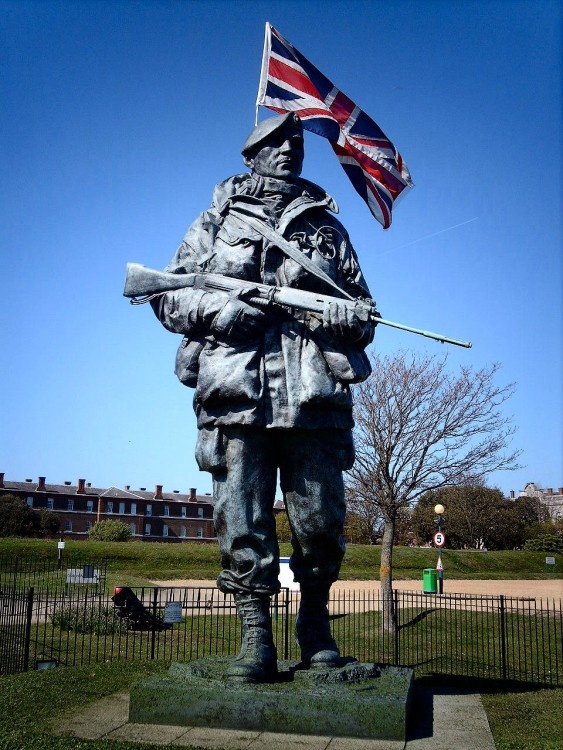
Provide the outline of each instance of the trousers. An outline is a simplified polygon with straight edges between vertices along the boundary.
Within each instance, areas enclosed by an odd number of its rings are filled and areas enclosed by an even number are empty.
[[[345,549],[342,533],[345,516],[343,470],[350,467],[353,461],[353,444],[350,430],[267,429],[234,425],[216,428],[221,430],[222,459],[213,465],[214,519],[223,569],[218,578],[218,587],[225,592],[271,596],[279,591],[279,549],[275,526],[274,506],[278,477],[292,534],[292,552],[290,564],[295,580],[305,585],[321,582],[329,585],[337,579]]]

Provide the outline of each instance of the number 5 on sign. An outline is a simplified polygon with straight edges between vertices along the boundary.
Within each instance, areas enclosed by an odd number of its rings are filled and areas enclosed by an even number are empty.
[[[436,532],[433,537],[433,541],[435,546],[438,547],[443,547],[445,544],[445,536],[443,532]]]

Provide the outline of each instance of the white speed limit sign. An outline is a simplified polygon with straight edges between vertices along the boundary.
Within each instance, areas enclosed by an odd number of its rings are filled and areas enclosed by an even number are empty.
[[[436,532],[433,537],[433,541],[435,546],[438,547],[443,547],[445,544],[445,536],[443,532]]]

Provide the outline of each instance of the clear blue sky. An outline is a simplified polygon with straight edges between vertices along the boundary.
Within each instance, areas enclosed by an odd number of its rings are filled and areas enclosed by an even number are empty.
[[[561,12],[552,0],[331,2],[99,1],[0,2],[1,184],[1,415],[0,470],[13,480],[47,475],[47,483],[84,478],[95,486],[122,486],[211,491],[209,475],[198,472],[193,456],[196,429],[189,392],[172,375],[178,338],[162,329],[148,308],[132,308],[122,296],[125,264],[131,260],[161,269],[169,261],[189,224],[209,204],[214,184],[243,169],[239,148],[252,127],[266,20],[274,26],[377,121],[399,148],[416,184],[396,208],[392,227],[385,233],[353,190],[325,141],[307,133],[304,176],[324,186],[336,199],[383,317],[474,342],[471,351],[448,346],[450,368],[502,363],[499,383],[518,382],[517,392],[506,407],[518,429],[513,445],[523,450],[521,471],[493,475],[489,482],[507,492],[533,480],[548,488],[563,486],[561,188]],[[443,354],[443,345],[383,327],[376,335],[376,347],[385,354],[401,348]]]

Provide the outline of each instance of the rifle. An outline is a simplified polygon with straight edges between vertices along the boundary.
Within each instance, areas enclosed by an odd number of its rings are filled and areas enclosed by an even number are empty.
[[[362,321],[396,328],[439,341],[471,349],[472,344],[435,333],[418,329],[381,318],[373,303],[362,300],[351,301],[335,297],[284,286],[278,287],[211,273],[168,273],[154,270],[139,264],[127,263],[126,280],[123,294],[134,304],[144,304],[160,294],[171,291],[190,288],[213,292],[219,291],[228,293],[246,291],[254,296],[244,298],[249,304],[261,307],[278,306],[322,314],[326,302],[334,302],[351,307]]]

